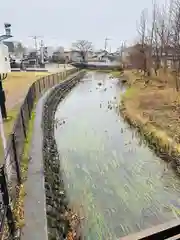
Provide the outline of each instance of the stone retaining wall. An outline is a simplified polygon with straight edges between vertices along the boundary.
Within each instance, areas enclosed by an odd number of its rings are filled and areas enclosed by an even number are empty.
[[[76,76],[71,78],[55,87],[50,93],[44,106],[43,115],[43,126],[42,124],[44,134],[43,139],[43,154],[45,177],[46,205],[47,221],[48,232],[48,236],[50,240],[61,239],[65,239],[66,236],[69,229],[69,223],[66,218],[66,214],[68,211],[68,202],[67,200],[61,173],[59,157],[55,140],[54,135],[54,118],[57,107],[59,103],[78,82],[83,76],[85,72],[81,72]]]

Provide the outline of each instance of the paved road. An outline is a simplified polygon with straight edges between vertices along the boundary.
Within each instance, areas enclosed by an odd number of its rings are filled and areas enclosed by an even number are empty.
[[[46,68],[26,68],[26,71],[29,72],[43,72],[47,71],[52,73],[59,72],[73,68],[73,66],[68,64],[48,64],[44,67]],[[10,70],[13,72],[19,72],[21,71],[20,68],[15,68]]]

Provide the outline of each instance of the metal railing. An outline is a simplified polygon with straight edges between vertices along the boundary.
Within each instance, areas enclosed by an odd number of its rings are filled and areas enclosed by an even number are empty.
[[[140,232],[126,236],[121,238],[121,240],[163,240],[165,239],[172,240],[180,239],[180,220],[172,220],[172,221],[162,224],[158,225]]]
[[[15,219],[12,211],[15,205],[17,199],[19,195],[19,187],[23,181],[22,177],[21,166],[23,155],[24,149],[24,145],[26,141],[29,123],[34,105],[34,104],[41,96],[45,91],[57,84],[68,75],[75,73],[78,69],[71,69],[64,72],[58,73],[46,76],[39,79],[32,84],[21,106],[13,128],[13,130],[8,139],[6,153],[4,163],[0,168],[0,239],[3,239],[4,234],[11,236],[11,240],[16,238],[17,230],[15,224]]]

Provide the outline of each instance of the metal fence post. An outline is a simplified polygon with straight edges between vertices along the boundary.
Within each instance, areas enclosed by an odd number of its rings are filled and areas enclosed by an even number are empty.
[[[32,87],[30,87],[29,94],[28,98],[29,96],[28,100],[29,112],[29,119],[31,119],[31,114],[33,106],[33,95],[32,90],[33,92]]]
[[[38,80],[39,88],[39,94],[41,94],[41,87],[40,80]]]
[[[17,154],[16,145],[15,139],[15,135],[16,134],[12,133],[12,145],[14,154],[14,158],[16,170],[18,183],[21,184],[22,182],[21,176],[19,163]]]
[[[59,82],[59,76],[60,78],[59,74],[55,74],[56,82],[57,85]]]
[[[45,78],[44,77],[42,78],[43,82],[43,91],[45,88]]]
[[[58,80],[59,83],[61,79],[62,81],[62,72],[59,73],[59,79],[58,77],[59,82]]]
[[[24,119],[22,107],[21,108],[20,112],[21,110],[21,117],[23,129],[24,135],[26,139],[27,137],[26,132],[26,128]]]
[[[28,112],[29,120],[31,116],[31,114],[29,104],[29,96],[28,94],[26,100]]]
[[[38,96],[38,91],[39,93],[37,83],[35,81],[34,86],[35,96],[35,100],[36,100]],[[33,100],[33,102],[34,102],[34,101]]]
[[[33,83],[32,87],[31,85],[32,97],[32,105],[33,107],[34,98],[36,98],[36,94],[35,83]]]
[[[48,84],[48,88],[52,87],[51,86],[51,76],[48,75],[47,78]]]
[[[11,236],[14,237],[15,237],[15,222],[13,216],[12,209],[11,211],[11,206],[10,204],[8,191],[6,179],[4,169],[4,164],[0,169],[1,179],[1,183],[0,185],[2,194],[3,202],[7,209],[6,215],[9,229],[10,231]]]
[[[29,115],[29,120],[31,117],[31,105],[30,100],[31,102],[30,96],[31,92],[29,91],[27,98],[27,102]]]
[[[55,75],[54,73],[52,77],[53,79],[53,87],[55,84]]]

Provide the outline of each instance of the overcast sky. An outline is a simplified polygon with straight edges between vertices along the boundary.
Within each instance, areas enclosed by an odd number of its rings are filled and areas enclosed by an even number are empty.
[[[152,0],[63,0],[33,0],[29,1],[25,0],[1,0],[0,27],[0,32],[3,32],[3,26],[4,22],[10,22],[12,25],[12,32],[15,40],[20,40],[27,45],[32,45],[34,41],[28,36],[36,35],[43,36],[44,42],[48,45],[64,46],[66,48],[71,48],[71,43],[78,39],[91,40],[96,48],[104,48],[104,41],[105,37],[110,38],[109,44],[113,50],[120,46],[121,42],[126,40],[128,43],[132,43],[136,36],[136,23],[139,18],[142,8],[148,8],[151,12]],[[164,2],[160,0],[156,2]]]

